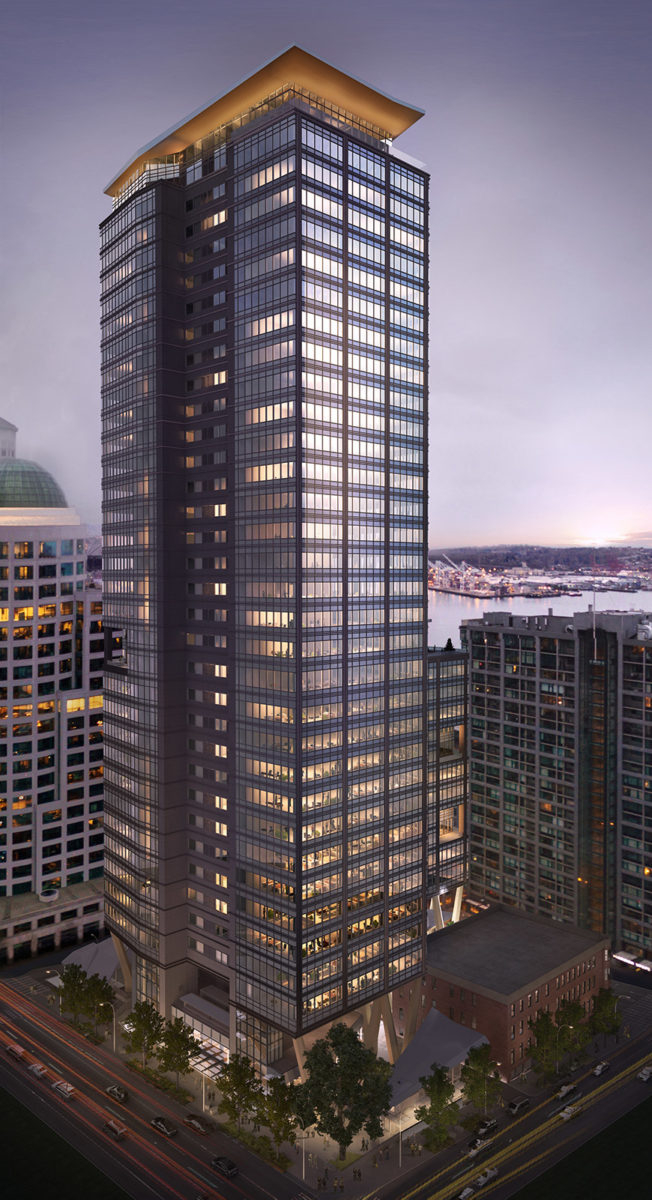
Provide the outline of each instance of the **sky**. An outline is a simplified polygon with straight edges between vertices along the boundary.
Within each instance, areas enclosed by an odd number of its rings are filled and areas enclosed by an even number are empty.
[[[48,467],[87,522],[100,521],[100,425],[98,224],[111,210],[104,186],[140,147],[295,43],[426,113],[396,144],[431,170],[430,285],[430,546],[454,546],[517,542],[556,544],[623,542],[652,546],[652,5],[649,0],[352,0],[155,0],[22,0],[4,11],[0,62],[3,162],[0,220],[2,297],[0,303],[1,416],[19,426],[18,454]]]

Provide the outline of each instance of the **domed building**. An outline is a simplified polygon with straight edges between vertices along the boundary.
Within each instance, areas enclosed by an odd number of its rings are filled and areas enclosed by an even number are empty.
[[[102,921],[103,827],[102,730],[103,703],[102,688],[103,643],[101,593],[86,586],[86,530],[58,482],[38,463],[16,457],[16,426],[0,417],[0,893],[3,916],[0,937],[0,963],[46,951],[99,931]]]

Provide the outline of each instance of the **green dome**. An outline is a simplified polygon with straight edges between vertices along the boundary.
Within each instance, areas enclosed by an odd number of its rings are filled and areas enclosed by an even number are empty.
[[[0,508],[67,508],[67,502],[64,493],[50,474],[35,462],[11,458],[0,459]]]

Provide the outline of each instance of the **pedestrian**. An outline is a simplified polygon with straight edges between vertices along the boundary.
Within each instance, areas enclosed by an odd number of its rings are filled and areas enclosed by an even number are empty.
[[[324,1178],[326,1182],[328,1180],[329,1170],[328,1172],[328,1167],[325,1167],[324,1172]]]

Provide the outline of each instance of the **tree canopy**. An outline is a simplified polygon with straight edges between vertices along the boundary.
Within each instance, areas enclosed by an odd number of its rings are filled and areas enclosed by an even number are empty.
[[[306,1081],[297,1088],[297,1109],[304,1125],[315,1124],[318,1132],[331,1137],[338,1145],[341,1159],[357,1133],[363,1130],[373,1139],[380,1138],[383,1132],[382,1119],[391,1107],[390,1065],[362,1043],[356,1033],[341,1022],[331,1027],[326,1036],[315,1043],[305,1055]]]
[[[610,989],[600,988],[599,992],[593,997],[592,1011],[589,1018],[589,1028],[592,1036],[603,1034],[605,1038],[610,1034],[616,1034],[620,1028],[622,1017],[617,1008],[617,998]]]
[[[74,1025],[78,1023],[79,1017],[87,1011],[87,999],[86,986],[88,978],[86,971],[78,964],[70,963],[62,968],[59,974],[61,982],[60,997],[61,1009],[71,1013]]]
[[[221,1096],[219,1110],[227,1115],[228,1119],[239,1126],[243,1117],[256,1117],[261,1110],[263,1101],[263,1089],[252,1062],[246,1055],[234,1054],[229,1062],[222,1065],[219,1072],[218,1085]]]
[[[177,1087],[179,1083],[179,1075],[188,1073],[190,1069],[190,1060],[193,1054],[197,1052],[197,1043],[192,1030],[181,1018],[177,1017],[166,1022],[157,1054],[158,1063],[162,1070],[176,1072]]]
[[[462,1093],[465,1100],[477,1109],[482,1109],[484,1113],[495,1105],[501,1093],[501,1082],[497,1062],[492,1058],[490,1045],[486,1043],[471,1048],[461,1069]]]
[[[415,1109],[416,1120],[423,1122],[428,1126],[424,1139],[428,1149],[435,1150],[439,1149],[448,1141],[450,1127],[456,1123],[459,1115],[457,1106],[452,1103],[455,1089],[447,1069],[437,1063],[433,1063],[429,1075],[421,1077],[419,1081],[428,1099],[427,1103]]]
[[[145,1066],[147,1062],[162,1039],[164,1024],[164,1019],[152,1003],[144,1001],[138,1001],[127,1019],[132,1029],[125,1034],[125,1042],[129,1051],[142,1054],[142,1065]]]

